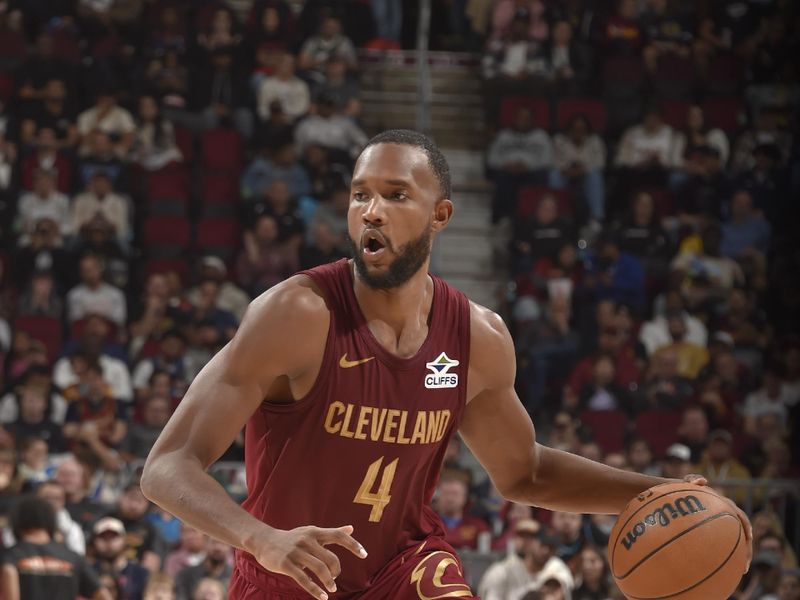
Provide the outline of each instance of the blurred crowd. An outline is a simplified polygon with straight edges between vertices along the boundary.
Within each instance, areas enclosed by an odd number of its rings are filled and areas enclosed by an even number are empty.
[[[300,269],[346,257],[350,171],[367,135],[362,131],[357,48],[413,48],[418,3],[395,0],[170,2],[147,0],[10,0],[0,3],[0,514],[5,582],[12,571],[31,598],[215,599],[224,598],[233,552],[148,503],[137,484],[141,463],[195,375],[233,335],[251,298]],[[753,513],[758,557],[738,596],[742,600],[800,598],[793,543],[797,516],[785,489],[741,482],[797,476],[797,400],[800,395],[799,256],[793,233],[798,192],[796,50],[797,14],[789,2],[434,0],[432,46],[437,49],[482,50],[488,110],[497,135],[488,143],[487,170],[496,187],[492,221],[513,224],[512,244],[499,260],[512,271],[508,317],[519,350],[519,394],[548,444],[617,466],[673,477],[699,472]],[[434,501],[454,546],[464,551],[466,571],[484,599],[617,599],[603,550],[613,519],[546,512],[505,503],[455,439]],[[75,590],[44,588],[31,558],[45,555],[74,577]],[[231,468],[216,473],[235,497],[243,494],[241,438],[222,457]]]

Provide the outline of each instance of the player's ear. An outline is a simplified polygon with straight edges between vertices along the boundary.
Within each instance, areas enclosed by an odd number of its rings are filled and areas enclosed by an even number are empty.
[[[434,232],[439,232],[447,225],[453,214],[453,202],[449,199],[439,199],[434,206],[432,227]]]

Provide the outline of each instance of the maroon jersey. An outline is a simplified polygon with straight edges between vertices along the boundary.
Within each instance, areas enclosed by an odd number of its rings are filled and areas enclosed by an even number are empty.
[[[321,527],[355,526],[353,535],[370,554],[362,561],[338,546],[328,546],[341,558],[342,574],[337,578],[338,598],[367,592],[380,571],[402,552],[418,550],[424,541],[445,537],[442,522],[430,506],[448,440],[457,429],[465,404],[470,338],[470,312],[467,297],[435,276],[428,335],[414,357],[401,358],[384,349],[372,334],[355,298],[351,263],[343,260],[306,271],[324,294],[330,311],[330,325],[320,373],[307,396],[289,405],[262,404],[247,424],[245,448],[248,496],[243,505],[253,515],[274,528],[289,529],[309,524]],[[241,558],[255,562],[248,554]]]

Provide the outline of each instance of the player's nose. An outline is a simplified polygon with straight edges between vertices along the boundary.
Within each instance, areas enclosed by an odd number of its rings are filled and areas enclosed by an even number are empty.
[[[386,200],[378,194],[375,194],[366,205],[362,214],[362,219],[366,224],[377,225],[385,224],[386,220],[386,211],[385,213]]]

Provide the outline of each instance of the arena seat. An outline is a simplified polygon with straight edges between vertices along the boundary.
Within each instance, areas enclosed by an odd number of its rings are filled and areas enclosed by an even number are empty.
[[[183,283],[188,282],[189,266],[186,260],[182,259],[159,259],[155,258],[147,260],[146,265],[145,274],[148,275],[157,273],[161,274],[171,272],[176,273]]]
[[[189,247],[190,233],[189,223],[186,219],[178,217],[150,217],[145,221],[143,230],[145,249],[150,258],[173,259],[179,258],[184,251]]]
[[[664,122],[675,129],[682,131],[686,129],[688,113],[692,105],[690,101],[675,99],[665,100],[659,103],[659,108]]]
[[[745,120],[745,110],[740,99],[733,97],[713,97],[705,100],[702,106],[707,124],[712,127],[716,127],[730,134],[737,131],[743,124]]]
[[[544,187],[528,186],[521,189],[517,198],[516,213],[518,218],[523,219],[533,215],[542,197],[549,194],[555,196],[558,206],[558,212],[560,216],[571,218],[574,212],[568,191]]]
[[[510,127],[514,123],[516,112],[521,108],[528,108],[531,112],[534,126],[546,130],[550,130],[550,106],[547,100],[538,97],[520,96],[510,96],[502,99],[501,103],[499,120],[501,127]]]
[[[606,453],[623,451],[625,443],[625,436],[627,431],[628,419],[627,415],[621,411],[616,410],[602,411],[592,411],[589,410],[581,412],[579,417],[581,422],[590,429],[594,440]]]
[[[202,158],[202,166],[205,171],[225,172],[238,175],[242,168],[243,153],[241,135],[233,129],[217,128],[204,132],[201,136]]]
[[[203,218],[235,217],[237,213],[240,194],[238,177],[222,173],[211,173],[202,175],[201,182],[201,195],[203,207]]]
[[[24,36],[20,33],[9,29],[5,29],[0,36],[0,71],[5,72],[12,72],[24,62],[27,56],[27,44]]]
[[[657,69],[652,81],[653,86],[658,96],[666,98],[690,98],[695,84],[695,76],[694,65],[691,59],[668,55],[659,58]]]
[[[71,33],[62,30],[53,34],[52,38],[53,42],[53,54],[59,57],[60,60],[71,65],[76,66],[80,64],[82,59],[82,50],[77,40]]]
[[[191,164],[194,159],[195,153],[195,138],[191,131],[181,126],[175,125],[174,128],[175,142],[182,155],[184,164]]]
[[[669,446],[678,441],[677,431],[681,421],[681,415],[678,411],[656,410],[651,410],[639,414],[635,420],[635,428],[638,435],[643,438],[650,444],[655,457],[662,457]]]
[[[60,355],[63,336],[62,326],[60,320],[51,317],[35,315],[23,315],[16,318],[13,323],[13,328],[18,331],[23,331],[29,334],[32,338],[41,342],[46,348],[48,359],[52,364]]]
[[[241,238],[241,226],[238,220],[232,219],[204,219],[197,223],[196,227],[195,246],[197,250],[206,253],[214,254],[226,261],[230,261],[238,250]]]
[[[704,87],[707,93],[725,96],[735,96],[739,91],[743,81],[744,73],[744,69],[740,59],[730,53],[720,53],[711,60],[704,82]]]
[[[607,127],[608,115],[604,104],[599,100],[592,98],[565,98],[558,101],[556,108],[556,119],[558,130],[564,130],[571,119],[577,116],[585,116],[589,121],[594,132],[602,135]]]

